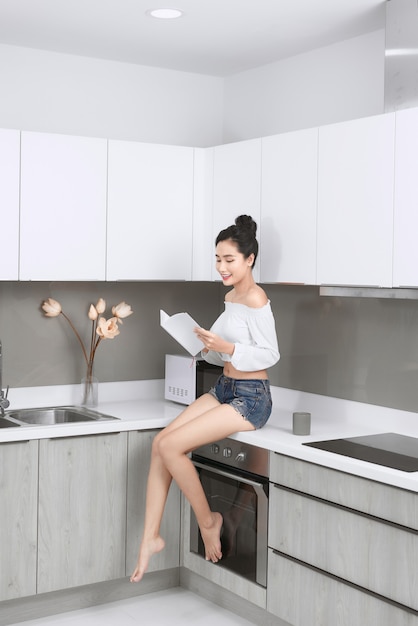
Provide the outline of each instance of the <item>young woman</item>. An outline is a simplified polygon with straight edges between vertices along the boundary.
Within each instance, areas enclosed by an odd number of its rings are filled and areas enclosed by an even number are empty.
[[[136,567],[131,577],[131,582],[138,582],[144,575],[151,556],[164,548],[164,539],[158,534],[168,492],[172,479],[176,481],[194,511],[205,547],[205,558],[215,563],[222,558],[220,535],[223,523],[222,514],[211,511],[197,473],[188,454],[199,446],[222,439],[239,431],[250,431],[262,427],[270,416],[272,404],[267,369],[280,359],[274,320],[269,301],[263,289],[255,283],[252,271],[258,252],[256,236],[257,225],[250,216],[242,215],[235,220],[235,224],[221,231],[216,240],[216,266],[224,285],[233,288],[226,294],[224,311],[209,331],[202,328],[196,328],[195,332],[204,345],[202,356],[209,362],[223,366],[223,371],[214,388],[193,402],[154,439],[148,480],[144,530]]]

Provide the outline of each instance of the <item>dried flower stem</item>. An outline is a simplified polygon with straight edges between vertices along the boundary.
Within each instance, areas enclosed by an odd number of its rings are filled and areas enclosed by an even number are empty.
[[[89,365],[89,361],[85,347],[83,342],[78,332],[71,321],[63,311],[61,311],[61,315],[66,319],[76,336],[79,342],[82,349],[83,355],[87,364],[88,365]]]

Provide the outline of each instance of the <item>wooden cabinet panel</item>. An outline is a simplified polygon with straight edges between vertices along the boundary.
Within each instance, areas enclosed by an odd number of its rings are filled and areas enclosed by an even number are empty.
[[[16,130],[0,129],[0,212],[1,234],[1,249],[0,280],[18,280],[19,251],[19,204],[20,182],[20,132]]]
[[[270,454],[270,479],[277,484],[327,500],[407,527],[418,531],[418,498],[416,493],[395,487],[376,482],[360,477],[275,453]]]
[[[126,575],[132,574],[137,561],[138,551],[142,535],[146,500],[146,491],[151,452],[152,441],[159,430],[129,432],[128,459],[127,516],[127,544]],[[148,572],[156,571],[179,566],[180,536],[180,492],[176,484],[172,483],[169,493],[161,527],[161,535],[164,539],[166,544],[163,551],[153,556],[149,564]]]
[[[277,550],[406,606],[418,610],[418,600],[416,580],[416,570],[418,559],[418,533],[362,515],[348,509],[326,503],[320,500],[280,488],[275,487],[271,490],[270,505],[269,546]]]
[[[38,441],[25,442],[7,443],[0,444],[0,526],[1,530],[0,553],[0,601],[36,594],[37,514],[38,467]]]
[[[20,261],[20,280],[103,280],[105,276],[107,141],[103,139],[26,132],[22,132],[21,167]]]
[[[417,626],[417,616],[343,582],[280,555],[269,550],[269,584],[267,596],[267,610],[293,626],[352,626],[356,625],[373,626]]]
[[[42,440],[40,444],[39,482],[38,593],[45,592],[119,578],[125,576],[127,432],[110,434]]]

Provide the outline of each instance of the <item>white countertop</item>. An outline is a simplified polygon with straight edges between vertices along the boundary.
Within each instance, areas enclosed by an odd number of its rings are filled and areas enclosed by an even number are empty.
[[[257,432],[237,433],[233,438],[283,454],[380,482],[418,492],[418,472],[410,473],[385,467],[301,445],[305,442],[358,436],[386,432],[391,432],[418,437],[418,413],[409,412],[312,394],[272,386],[273,412],[266,426]],[[152,380],[116,383],[101,383],[99,389],[99,404],[95,410],[119,419],[102,422],[91,422],[49,426],[24,426],[0,429],[0,443],[24,440],[160,428],[165,426],[183,410],[183,405],[163,400],[163,380]],[[11,404],[9,411],[13,409],[77,404],[80,391],[78,384],[66,386],[40,387],[10,390],[9,397]],[[310,436],[295,436],[292,432],[292,411],[309,411],[312,416]]]

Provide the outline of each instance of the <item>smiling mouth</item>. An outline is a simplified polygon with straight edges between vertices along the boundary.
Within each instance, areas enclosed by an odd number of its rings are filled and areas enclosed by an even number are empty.
[[[231,276],[231,274],[226,274],[228,275],[222,274],[221,275],[222,280],[226,280],[230,278]]]

